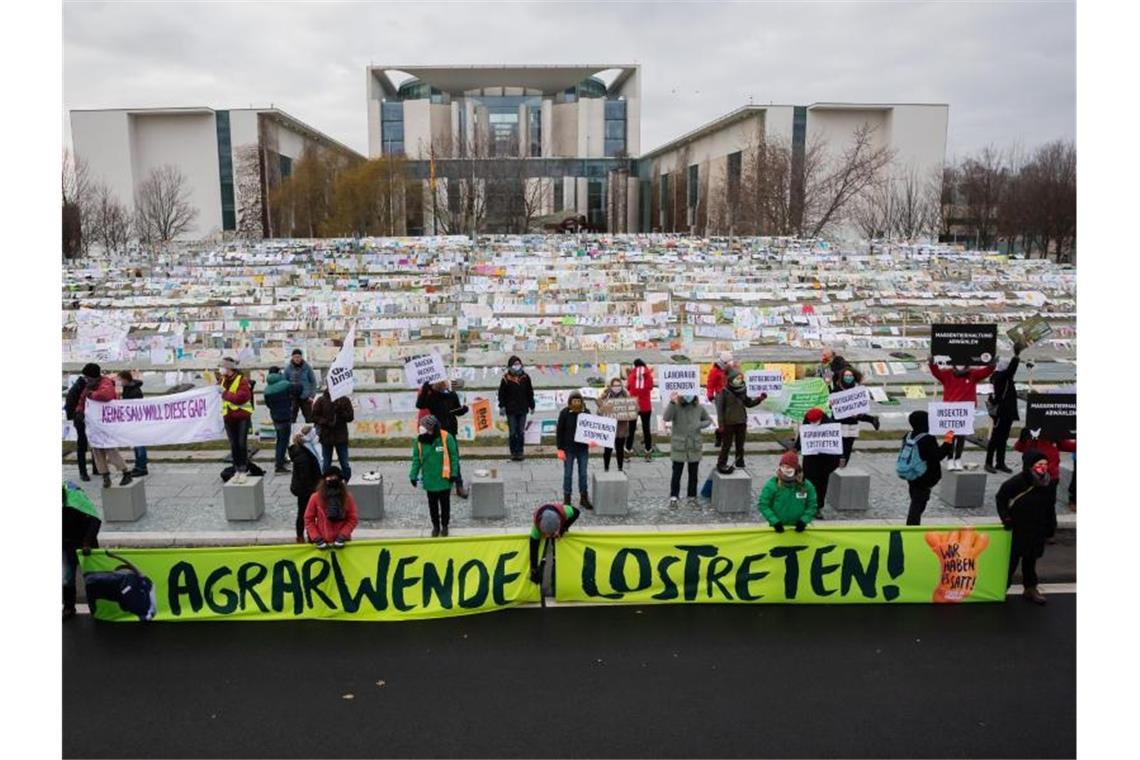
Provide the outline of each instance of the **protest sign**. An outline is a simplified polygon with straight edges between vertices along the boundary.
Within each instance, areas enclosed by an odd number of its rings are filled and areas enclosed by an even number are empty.
[[[614,448],[617,429],[617,420],[613,418],[581,413],[578,417],[574,441],[579,443],[600,445],[607,448]]]
[[[842,455],[843,451],[841,426],[837,423],[814,425],[801,425],[800,430],[801,453],[805,456],[821,454]]]
[[[870,397],[867,388],[860,386],[848,390],[831,393],[829,397],[829,404],[832,411],[832,416],[837,419],[847,419],[862,414],[870,414]]]
[[[1025,427],[1031,431],[1040,430],[1042,434],[1055,440],[1072,438],[1076,437],[1076,393],[1030,393],[1027,397],[1027,403]]]
[[[929,433],[936,436],[951,432],[958,436],[970,435],[974,433],[974,423],[976,408],[974,402],[928,402]]]
[[[1052,326],[1040,314],[1017,324],[1006,332],[1011,341],[1027,346],[1039,341],[1052,333]]]
[[[745,373],[748,397],[757,398],[762,394],[770,395],[782,391],[784,383],[784,374],[779,370],[751,370]]]
[[[699,365],[661,365],[659,387],[663,396],[668,397],[674,393],[681,395],[691,394],[699,395],[701,391],[700,380],[700,370]]]
[[[350,328],[336,359],[330,366],[327,380],[329,393],[332,400],[351,395],[354,389],[354,357],[355,323]]]
[[[493,427],[493,423],[490,400],[486,399],[479,399],[471,404],[470,409],[472,416],[474,431],[477,434],[490,429]]]
[[[796,378],[796,365],[792,363],[778,363],[766,362],[763,367],[767,370],[780,371],[783,376],[784,382],[788,383],[793,382]]]
[[[932,324],[931,329],[931,354],[938,365],[983,365],[989,363],[996,354],[997,324],[980,325],[966,324]]]
[[[617,398],[599,399],[597,403],[598,415],[612,417],[619,421],[630,421],[638,418],[638,403],[636,398],[627,395]]]
[[[404,373],[409,388],[418,388],[427,382],[435,383],[446,379],[446,374],[442,358],[437,352],[424,355],[409,357],[405,360]]]
[[[524,444],[529,445],[537,445],[541,444],[542,429],[540,421],[533,419],[527,419],[524,430]]]
[[[219,386],[205,386],[181,393],[158,397],[104,402],[87,399],[85,416],[88,441],[93,448],[135,447],[208,441],[226,438],[222,412],[221,392]]]
[[[785,380],[784,386],[780,392],[772,394],[759,405],[765,410],[784,415],[796,421],[800,421],[809,409],[817,407],[829,413],[829,390],[825,381],[820,377],[797,380],[789,382]]]
[[[796,536],[792,546],[784,536],[769,530],[711,530],[669,533],[571,532],[559,540],[556,597],[559,602],[622,603],[822,603],[831,604],[999,602],[1005,601],[1011,536],[998,525],[973,527],[881,527],[813,528]]]

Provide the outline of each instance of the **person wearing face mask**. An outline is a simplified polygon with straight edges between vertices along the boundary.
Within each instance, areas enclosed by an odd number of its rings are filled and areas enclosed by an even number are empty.
[[[852,417],[836,420],[842,426],[843,448],[843,454],[839,461],[839,467],[845,467],[850,459],[859,430],[858,423],[863,422],[871,424],[877,432],[880,427],[879,417],[868,414],[860,414]],[[862,384],[863,376],[853,365],[845,364],[838,368],[833,377],[831,392],[837,392],[850,390]]]
[[[932,356],[927,360],[931,375],[943,385],[943,402],[969,402],[977,405],[977,384],[991,375],[996,368],[996,357],[987,365],[975,367],[956,365],[948,369],[936,365]],[[961,458],[966,441],[965,437],[956,437],[952,460],[948,466],[949,470],[955,471],[962,470]]]
[[[631,422],[627,420],[618,420],[615,441],[615,449],[603,448],[603,456],[604,470],[608,473],[612,454],[616,450],[617,469],[620,473],[623,469],[626,440],[630,433]],[[606,402],[611,399],[627,397],[627,393],[620,378],[612,378],[609,386],[599,397],[599,412]]]
[[[1035,563],[1043,554],[1046,540],[1055,534],[1057,522],[1055,509],[1056,499],[1056,483],[1050,475],[1048,458],[1041,450],[1029,450],[1022,455],[1022,472],[1005,481],[996,494],[997,511],[1004,528],[1012,532],[1010,562],[1007,586],[1011,585],[1014,573],[1020,563],[1025,598],[1038,604],[1046,604],[1046,598],[1039,590]]]
[[[1014,450],[1022,453],[1039,452],[1045,456],[1051,481],[1049,487],[1055,500],[1060,477],[1060,452],[1076,452],[1076,439],[1055,440],[1049,435],[1039,430],[1035,431],[1023,428],[1014,446]]]
[[[729,448],[735,443],[735,468],[745,468],[744,445],[747,428],[747,409],[759,405],[768,395],[763,393],[756,399],[750,398],[747,394],[746,380],[744,374],[735,369],[731,369],[728,374],[725,388],[718,393],[716,399],[716,407],[718,422],[723,431],[721,445],[717,463],[717,470],[723,474],[731,474],[735,469],[728,465]]]
[[[998,472],[1013,473],[1006,465],[1006,447],[1013,423],[1019,420],[1018,401],[1014,379],[1020,363],[1020,355],[1024,347],[1017,342],[1014,346],[1014,356],[1006,363],[1000,364],[992,376],[992,392],[987,403],[987,410],[994,423],[992,429],[986,452],[985,471],[992,474]]]
[[[292,444],[288,450],[288,456],[293,465],[291,476],[290,491],[297,499],[297,515],[295,525],[297,543],[304,543],[304,516],[310,498],[322,481],[321,454],[319,450],[316,430],[311,426],[306,425],[292,439]]]
[[[350,539],[358,521],[357,507],[351,493],[347,488],[339,468],[333,466],[326,471],[315,493],[311,496],[305,512],[305,529],[310,542],[320,549],[325,549],[329,547],[340,548]]]
[[[535,406],[533,387],[530,377],[524,370],[521,360],[518,356],[510,356],[507,372],[502,377],[498,391],[498,404],[500,416],[507,418],[509,434],[508,441],[511,461],[524,461],[524,436],[527,414],[534,412]]]
[[[897,474],[908,482],[910,500],[906,525],[919,525],[934,486],[941,480],[941,460],[953,455],[953,432],[947,433],[941,445],[929,431],[929,418],[927,410],[915,410],[907,417],[913,431],[903,437],[896,465]]]
[[[803,465],[804,477],[814,486],[817,497],[817,506],[816,519],[824,519],[823,513],[830,476],[840,465],[841,456],[834,454],[821,454],[807,455],[803,457]],[[806,412],[801,426],[806,425],[813,426],[823,424],[830,424],[836,422],[819,408],[812,408]],[[798,433],[795,445],[796,451],[801,451],[801,441]]]
[[[796,532],[802,532],[815,516],[818,504],[816,492],[811,482],[806,480],[795,452],[789,451],[782,454],[776,475],[766,482],[758,498],[757,509],[774,530],[780,533],[784,532],[786,526],[794,526]]]
[[[626,387],[630,394],[638,400],[639,416],[642,426],[645,451],[647,458],[653,453],[652,438],[650,430],[650,421],[652,410],[652,393],[655,383],[652,371],[641,358],[634,360],[633,369],[628,374]],[[633,451],[636,426],[630,432],[626,445],[628,450]]]
[[[430,518],[433,526],[432,537],[447,536],[450,517],[450,505],[451,485],[459,466],[459,454],[455,437],[442,428],[438,420],[431,414],[420,419],[417,438],[413,444],[411,465],[409,476],[412,487],[416,488],[421,478],[427,494]]]
[[[453,439],[457,436],[458,426],[457,417],[468,413],[468,407],[461,404],[458,394],[452,389],[448,380],[425,384],[416,403],[417,409],[426,409],[430,415],[435,417],[442,429],[448,432]],[[453,479],[456,489],[456,495],[464,500],[468,497],[468,491],[464,488],[462,473],[457,462],[453,471]]]
[[[709,403],[713,403],[718,393],[725,387],[727,379],[727,372],[734,367],[734,359],[731,352],[724,351],[719,354],[718,361],[713,364],[706,381],[706,397]],[[715,444],[718,448],[721,443],[722,430],[719,426],[715,432]]]
[[[835,352],[829,349],[825,349],[821,355],[821,360],[815,371],[815,376],[821,378],[830,386],[834,377],[832,366],[833,361],[836,357]]]
[[[592,510],[593,508],[588,496],[587,466],[588,462],[589,445],[574,441],[579,415],[586,411],[584,400],[580,392],[576,390],[570,392],[566,407],[561,410],[557,421],[556,434],[557,456],[563,463],[563,504],[571,504],[574,465],[577,463],[580,504],[583,509]]]
[[[252,397],[252,388],[246,375],[239,368],[237,360],[226,356],[223,360],[218,383],[222,390],[222,412],[235,474],[245,474],[248,468],[247,444],[253,410]]]
[[[703,445],[701,431],[712,424],[711,418],[694,394],[679,395],[674,394],[664,413],[663,420],[671,425],[670,456],[672,464],[669,506],[674,508],[678,505],[681,474],[683,469],[687,466],[688,476],[686,492],[689,506],[694,507],[698,505],[697,498],[698,466],[701,458]]]

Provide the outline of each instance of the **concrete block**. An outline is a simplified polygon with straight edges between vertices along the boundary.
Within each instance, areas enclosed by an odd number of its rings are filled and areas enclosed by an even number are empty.
[[[828,482],[827,504],[837,510],[842,511],[866,511],[869,506],[870,476],[867,472],[857,468],[848,466],[833,471]]]
[[[736,469],[733,473],[726,475],[714,470],[712,477],[712,491],[711,502],[715,510],[719,513],[738,513],[747,512],[753,508],[752,499],[752,478],[744,469]]]
[[[605,471],[591,473],[591,498],[595,514],[610,516],[623,516],[628,514],[629,482],[628,476],[624,472],[616,471],[605,472]]]
[[[109,488],[102,489],[102,505],[105,520],[109,522],[133,522],[141,518],[146,512],[146,503],[145,482],[142,478],[134,480],[126,486],[113,485]]]
[[[384,483],[382,475],[378,481],[368,481],[350,482],[346,485],[356,504],[358,512],[358,518],[362,520],[381,520],[384,516]]]
[[[264,485],[262,477],[247,477],[246,482],[239,484],[235,483],[231,480],[222,486],[225,515],[227,520],[235,521],[256,520],[264,514]]]
[[[1069,488],[1074,472],[1073,466],[1071,461],[1060,464],[1060,476],[1058,482],[1057,497],[1056,501],[1058,508],[1067,511],[1069,500]]]
[[[505,492],[504,481],[499,477],[474,477],[467,482],[470,492],[471,513],[473,518],[481,519],[502,518],[506,517]],[[453,509],[455,504],[453,499]]]
[[[979,508],[985,505],[985,493],[987,474],[983,471],[948,471],[944,473],[939,485],[939,498],[950,506],[958,508]]]

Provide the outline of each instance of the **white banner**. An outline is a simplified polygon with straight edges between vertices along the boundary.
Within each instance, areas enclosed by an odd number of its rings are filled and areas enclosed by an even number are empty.
[[[970,435],[974,433],[975,404],[971,402],[928,402],[929,432],[935,436],[951,431],[957,436]]]
[[[613,448],[615,444],[617,427],[617,420],[613,418],[581,413],[578,417],[574,439],[576,443],[595,444],[608,448]]]
[[[410,357],[405,361],[404,371],[408,387],[417,389],[427,382],[437,382],[447,379],[442,358],[436,351],[430,354]]]
[[[342,347],[337,357],[330,366],[328,377],[328,386],[330,397],[334,401],[342,397],[349,396],[354,391],[354,354],[355,324],[353,323],[350,327]]]
[[[673,392],[681,395],[690,394],[697,395],[701,394],[700,377],[700,369],[698,365],[665,365],[660,367],[660,378],[659,387],[663,397],[669,398]]]
[[[800,429],[801,452],[804,456],[820,454],[842,455],[843,451],[841,425],[834,423],[815,425],[802,425]]]
[[[541,444],[541,422],[530,417],[526,422],[524,430],[524,444],[531,445],[537,445]]]
[[[751,370],[746,373],[747,395],[752,398],[757,398],[762,394],[772,394],[781,392],[783,388],[783,373],[779,370]]]
[[[856,387],[845,391],[834,392],[829,395],[829,405],[832,411],[833,418],[838,420],[847,419],[862,414],[870,414],[870,398],[867,387]]]
[[[223,422],[221,388],[215,385],[197,388],[182,393],[152,398],[121,400],[103,403],[87,399],[85,415],[88,439],[91,447],[102,448],[134,447],[197,442],[225,439],[226,435]]]

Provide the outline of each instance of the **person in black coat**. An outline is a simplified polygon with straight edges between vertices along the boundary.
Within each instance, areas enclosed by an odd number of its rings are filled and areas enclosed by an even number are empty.
[[[847,418],[836,420],[843,428],[843,454],[839,461],[840,467],[846,467],[850,459],[858,431],[858,422],[865,422],[871,424],[877,432],[880,427],[880,422],[877,416],[864,413]],[[863,374],[839,355],[832,362],[831,366],[833,374],[830,392],[834,393],[850,390],[863,384]]]
[[[72,618],[76,613],[76,578],[79,566],[78,551],[88,556],[92,548],[98,548],[98,536],[101,526],[101,521],[97,516],[98,512],[84,493],[73,484],[65,484],[62,489],[62,529],[63,579],[63,619]],[[76,492],[69,499],[69,487]]]
[[[524,371],[521,359],[517,356],[511,356],[508,362],[508,370],[502,377],[498,391],[498,404],[500,416],[507,418],[509,431],[509,448],[512,461],[523,461],[524,435],[527,413],[534,413],[535,403],[532,383],[528,374]]]
[[[1037,450],[1028,450],[1022,457],[1022,472],[1005,481],[996,494],[997,512],[1006,530],[1012,531],[1010,562],[1007,588],[1012,582],[1013,575],[1020,562],[1024,589],[1023,596],[1040,605],[1047,601],[1038,588],[1036,561],[1043,555],[1046,539],[1053,537],[1056,531],[1055,493],[1046,455]]]
[[[439,421],[441,429],[446,431],[454,437],[458,448],[458,426],[457,417],[467,415],[468,407],[461,404],[459,397],[451,388],[447,380],[434,383],[425,383],[416,402],[417,409],[425,409]],[[462,474],[457,461],[453,480],[456,486],[456,496],[465,499],[469,496],[463,485]]]
[[[588,496],[587,468],[590,445],[574,441],[579,415],[586,412],[585,402],[580,391],[574,390],[568,394],[567,406],[560,411],[556,428],[556,444],[558,458],[563,462],[563,504],[570,504],[571,500],[574,466],[577,462],[580,505],[583,509],[592,510],[593,508]]]
[[[84,412],[78,409],[80,399],[86,387],[87,377],[81,374],[67,391],[64,408],[66,419],[73,422],[77,437],[77,445],[76,449],[79,473],[82,481],[90,481],[87,464],[87,458],[89,447],[87,438]],[[91,469],[95,470],[93,461]]]
[[[130,370],[123,370],[118,373],[118,380],[121,386],[121,398],[125,400],[145,398],[141,388],[143,381],[135,378]],[[132,477],[144,477],[148,475],[148,456],[146,447],[133,447],[134,465],[131,473]]]
[[[817,506],[816,519],[823,519],[822,513],[825,501],[830,476],[840,465],[841,455],[825,454],[804,455],[802,462],[804,478],[814,485],[817,496]],[[801,426],[806,425],[831,424],[836,422],[833,418],[826,414],[819,408],[813,408],[806,412]],[[795,451],[801,451],[801,441],[798,433],[795,444]]]
[[[941,445],[929,431],[929,417],[926,411],[916,410],[907,417],[913,431],[906,437],[916,442],[919,455],[926,464],[926,472],[908,483],[910,501],[906,525],[919,525],[934,486],[942,479],[940,461],[953,455],[953,433],[947,433],[947,439]]]
[[[1013,423],[1019,420],[1018,401],[1015,385],[1015,375],[1020,363],[1020,354],[1024,347],[1018,342],[1014,346],[1014,354],[1006,367],[1000,367],[990,376],[993,388],[991,397],[993,401],[991,415],[994,422],[987,448],[985,464],[985,471],[992,474],[1001,471],[1007,473],[1013,472],[1006,465],[1005,459],[1007,443]]]
[[[293,465],[291,477],[290,491],[297,499],[297,514],[295,526],[297,543],[305,543],[304,530],[304,515],[310,498],[322,481],[322,471],[321,462],[318,456],[316,431],[311,426],[306,426],[300,432],[293,436],[292,443],[288,450],[288,456]]]

